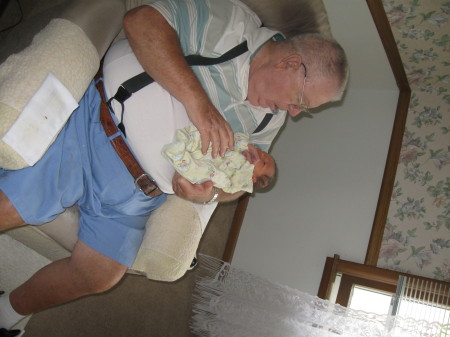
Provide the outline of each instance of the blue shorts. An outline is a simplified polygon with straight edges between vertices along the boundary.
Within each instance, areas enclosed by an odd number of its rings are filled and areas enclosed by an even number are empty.
[[[167,197],[163,194],[154,198],[149,197],[136,188],[132,177],[110,143],[100,122],[99,115],[100,95],[92,82],[84,96],[61,132],[40,161],[32,167],[11,171],[0,169],[0,188],[10,200],[25,222],[35,225],[40,225],[52,220],[67,208],[77,203],[80,213],[80,230],[78,236],[80,240],[93,249],[127,266],[131,266],[139,249],[144,234],[146,222],[151,212],[164,202]]]

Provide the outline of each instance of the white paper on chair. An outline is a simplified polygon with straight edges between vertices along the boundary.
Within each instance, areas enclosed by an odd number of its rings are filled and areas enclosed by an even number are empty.
[[[7,144],[17,152],[25,161],[28,165],[32,166],[40,159],[57,136],[71,114],[78,106],[78,104],[70,92],[53,74],[49,73],[45,80],[27,104],[20,115],[2,139]]]
[[[212,215],[218,204],[217,202],[210,205],[199,204],[193,203],[192,204],[194,208],[198,213],[200,220],[203,234],[209,221]]]

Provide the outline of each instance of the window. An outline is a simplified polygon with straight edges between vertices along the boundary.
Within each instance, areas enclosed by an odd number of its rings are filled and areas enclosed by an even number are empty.
[[[392,294],[378,290],[369,288],[363,286],[355,285],[352,290],[349,301],[348,307],[357,310],[362,310],[367,312],[371,312],[382,315],[386,315],[389,314],[392,297]]]
[[[396,315],[429,322],[436,322],[443,326],[436,332],[435,337],[450,337],[450,283],[407,274],[341,260],[336,254],[334,258],[327,258],[318,296],[352,309],[375,313],[381,315]]]

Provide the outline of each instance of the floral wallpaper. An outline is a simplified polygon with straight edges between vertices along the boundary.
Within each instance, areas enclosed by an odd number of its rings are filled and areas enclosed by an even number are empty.
[[[411,88],[412,93],[396,178],[378,262],[378,267],[396,270],[446,281],[450,281],[450,111],[450,29],[449,25],[450,1],[446,0],[384,0],[383,3],[395,37]]]

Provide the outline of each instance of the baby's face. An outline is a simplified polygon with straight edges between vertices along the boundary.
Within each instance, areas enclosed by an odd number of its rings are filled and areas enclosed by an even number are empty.
[[[251,144],[248,145],[248,150],[244,150],[242,153],[250,163],[254,165],[254,169],[253,174],[254,179],[261,176],[266,176],[273,177],[275,173],[275,162],[272,156],[266,152],[262,151],[261,149],[257,148]]]

